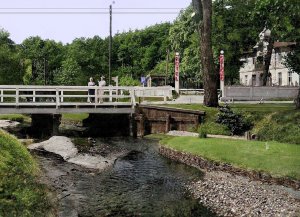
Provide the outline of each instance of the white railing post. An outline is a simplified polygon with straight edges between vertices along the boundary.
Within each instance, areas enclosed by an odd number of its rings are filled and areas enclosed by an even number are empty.
[[[59,94],[59,90],[60,89],[56,88],[56,109],[58,109],[60,105],[60,99]]]
[[[112,88],[110,86],[109,90],[109,94],[110,98],[109,96],[109,102],[112,102]]]
[[[64,102],[64,97],[63,99],[64,91],[62,90],[60,91],[61,93],[60,101],[63,102]]]
[[[99,101],[98,91],[100,94],[100,90],[99,92],[98,88],[99,87],[95,88],[95,108],[96,106],[96,105]]]
[[[19,88],[16,88],[16,105],[18,108],[19,102]]]
[[[132,106],[131,104],[132,108],[134,108],[136,103],[135,100],[135,89],[133,89],[130,91],[131,97],[131,102]]]
[[[36,96],[35,98],[36,92],[34,89],[33,94],[33,102],[36,102]]]
[[[1,103],[3,103],[4,99],[3,95],[4,93],[3,89],[2,91],[1,89]]]

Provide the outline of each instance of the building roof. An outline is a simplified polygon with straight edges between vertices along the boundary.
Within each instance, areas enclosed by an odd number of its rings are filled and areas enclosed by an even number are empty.
[[[273,47],[274,45],[274,48],[286,47],[294,45],[296,45],[296,42],[274,42]]]

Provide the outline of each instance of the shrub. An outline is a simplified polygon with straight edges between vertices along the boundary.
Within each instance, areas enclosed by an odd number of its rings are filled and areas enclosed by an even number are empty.
[[[207,138],[207,134],[206,129],[202,127],[202,128],[199,129],[199,138]]]
[[[241,135],[252,127],[252,125],[250,121],[249,121],[241,114],[233,112],[229,106],[227,105],[223,106],[225,107],[220,107],[217,116],[216,122],[220,124],[225,125],[230,131],[232,135]]]
[[[300,112],[294,112],[292,113],[288,111],[286,112],[276,112],[271,114],[267,116],[257,123],[253,130],[252,129],[253,133],[257,135],[259,140],[263,140],[264,141],[269,140],[273,140],[281,142],[285,142],[295,144],[300,144],[300,127],[299,122],[300,116]]]
[[[231,133],[227,126],[213,122],[207,122],[203,124],[199,127],[199,136],[201,132],[204,131],[208,134],[219,135],[231,135]]]

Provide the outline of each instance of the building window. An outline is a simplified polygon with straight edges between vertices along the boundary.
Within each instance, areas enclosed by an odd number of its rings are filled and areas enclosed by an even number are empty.
[[[245,75],[245,85],[248,85],[248,75]]]
[[[282,86],[282,74],[280,71],[278,74],[278,85],[281,86]]]
[[[252,86],[256,86],[256,75],[252,75]]]
[[[278,53],[278,60],[276,60],[280,63],[282,60],[282,54],[280,53]]]
[[[293,86],[292,75],[292,73],[290,72],[288,72],[288,85]]]

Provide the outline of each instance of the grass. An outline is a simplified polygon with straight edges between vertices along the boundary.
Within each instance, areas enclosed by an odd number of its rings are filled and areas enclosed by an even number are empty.
[[[0,131],[0,216],[49,216],[50,214],[49,210],[51,206],[47,195],[47,191],[46,187],[37,181],[39,172],[37,164],[25,147],[14,137],[1,130]]]
[[[77,121],[82,121],[87,118],[88,118],[89,114],[87,113],[70,114],[65,113],[67,114],[63,114],[62,116],[62,120]]]
[[[161,144],[176,150],[200,156],[210,160],[229,163],[234,166],[246,169],[266,172],[275,177],[289,177],[295,179],[300,180],[300,146],[292,144],[273,142],[247,141],[211,138],[203,139],[192,137],[166,137],[161,140]]]
[[[274,140],[280,142],[285,142],[293,144],[300,144],[300,110],[296,110],[293,104],[284,103],[276,104],[271,104],[266,103],[262,104],[229,104],[233,111],[240,113],[255,126],[251,130],[252,133],[257,135],[259,140],[266,141],[270,141]],[[179,108],[195,110],[201,110],[206,112],[204,123],[200,125],[199,132],[204,131],[208,134],[231,135],[228,129],[222,125],[215,123],[216,118],[219,109],[215,108],[206,107],[200,104],[190,104],[188,105],[168,105],[168,107],[172,107]]]
[[[28,122],[30,122],[30,117],[25,115],[19,114],[1,114],[0,116],[0,120],[8,120],[21,122],[21,123],[25,121]]]

